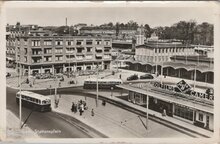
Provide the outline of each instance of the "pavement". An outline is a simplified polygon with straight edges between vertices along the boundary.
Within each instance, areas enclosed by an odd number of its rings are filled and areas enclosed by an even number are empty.
[[[71,116],[88,125],[110,138],[150,138],[148,137],[155,138],[163,138],[172,137],[187,138],[191,137],[191,136],[175,130],[160,124],[149,119],[148,125],[148,129],[146,129],[145,124],[146,118],[145,118],[134,113],[119,107],[109,103],[107,103],[104,107],[101,103],[100,99],[98,103],[98,107],[96,107],[96,103],[94,98],[74,95],[62,95],[59,101],[58,109],[54,107],[54,96],[51,96],[52,100],[52,110],[56,112],[65,114]],[[76,103],[80,100],[83,100],[87,102],[88,109],[84,111],[81,117],[79,112],[75,113],[71,111],[72,102]],[[94,116],[92,116],[91,112],[92,108],[94,111]]]
[[[19,141],[23,141],[28,138],[39,138],[38,134],[36,133],[32,130],[26,125],[23,126],[21,130],[19,124],[19,118],[16,117],[11,111],[7,110],[6,115],[7,113],[6,119],[7,117],[7,124],[6,131],[7,129],[6,135],[7,139],[5,140],[10,141],[14,141],[18,142]]]

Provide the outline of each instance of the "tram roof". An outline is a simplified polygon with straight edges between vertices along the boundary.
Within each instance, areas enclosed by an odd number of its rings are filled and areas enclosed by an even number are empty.
[[[31,97],[34,98],[41,100],[51,99],[50,98],[50,97],[39,94],[29,91],[21,91],[22,96],[23,95],[26,95]],[[20,91],[16,93],[19,94],[20,94],[20,92]]]
[[[107,79],[98,79],[99,82],[109,82],[113,81],[122,82],[122,80],[120,79],[113,79],[109,78]],[[84,81],[97,81],[97,79],[95,78],[89,78]]]

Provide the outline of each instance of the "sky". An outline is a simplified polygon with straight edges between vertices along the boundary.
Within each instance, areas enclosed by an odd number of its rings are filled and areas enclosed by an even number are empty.
[[[190,20],[194,20],[198,23],[207,22],[214,23],[213,10],[209,8],[199,7],[71,7],[73,8],[68,7],[64,8],[64,7],[49,8],[45,7],[31,8],[11,7],[6,9],[6,22],[10,24],[15,24],[19,21],[22,24],[36,24],[42,26],[58,26],[65,25],[65,18],[69,19],[68,20],[68,25],[73,25],[79,23],[85,23],[89,25],[93,24],[94,25],[99,25],[104,23],[113,22],[114,24],[117,22],[126,23],[130,20],[136,21],[139,24],[148,24],[152,27],[161,26],[169,26],[182,20],[188,21]]]

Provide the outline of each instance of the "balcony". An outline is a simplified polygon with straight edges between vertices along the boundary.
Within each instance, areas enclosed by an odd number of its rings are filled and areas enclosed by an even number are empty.
[[[98,60],[102,59],[102,54],[96,54],[96,59],[100,59]]]
[[[85,58],[87,60],[89,60],[93,58],[93,55],[86,55]]]

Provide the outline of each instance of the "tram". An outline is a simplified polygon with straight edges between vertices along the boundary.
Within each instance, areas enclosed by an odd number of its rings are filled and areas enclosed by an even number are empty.
[[[108,89],[117,88],[116,85],[119,85],[123,83],[121,79],[98,79],[98,88],[103,89]],[[84,82],[84,89],[95,89],[97,85],[97,79],[93,78],[89,78],[91,79],[86,79]]]
[[[46,96],[38,94],[33,92],[27,91],[21,91],[20,93],[20,91],[16,93],[16,101],[19,106],[20,97],[21,95],[22,105],[22,106],[38,111],[42,112],[51,111],[51,100],[49,96]]]

